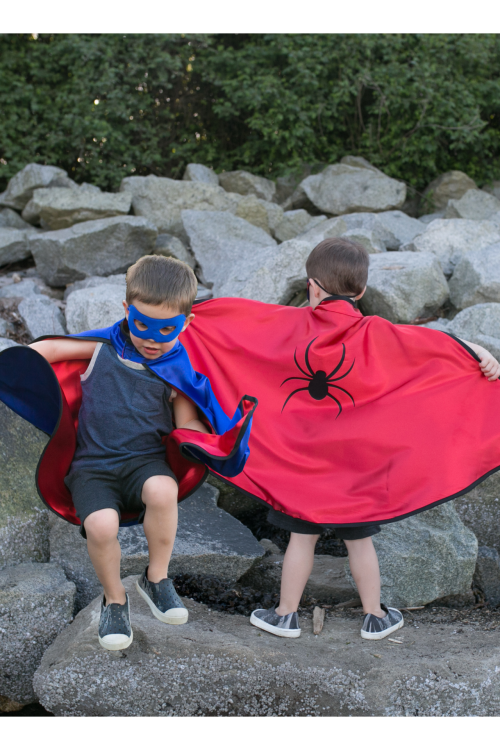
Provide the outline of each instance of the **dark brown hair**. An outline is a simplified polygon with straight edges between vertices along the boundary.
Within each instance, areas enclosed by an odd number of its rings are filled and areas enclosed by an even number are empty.
[[[129,305],[136,299],[146,304],[157,305],[167,305],[188,316],[197,293],[197,280],[192,270],[187,264],[172,257],[149,255],[141,258],[128,269],[126,276],[126,300]]]
[[[366,250],[360,243],[341,238],[328,238],[319,243],[311,252],[306,262],[306,270],[308,279],[316,279],[330,294],[345,295],[359,295],[366,286],[368,276],[369,256]]]

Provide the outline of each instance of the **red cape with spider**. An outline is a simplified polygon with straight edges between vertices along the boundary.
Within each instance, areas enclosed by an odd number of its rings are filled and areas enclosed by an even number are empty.
[[[195,320],[181,337],[194,368],[208,376],[223,408],[233,404],[239,392],[250,392],[260,400],[250,439],[250,456],[243,472],[230,483],[280,511],[311,522],[334,526],[393,521],[462,494],[500,467],[500,381],[490,382],[482,375],[473,352],[445,333],[413,326],[396,325],[376,316],[364,317],[346,301],[324,301],[315,309],[268,305],[244,299],[217,299],[195,305]]]

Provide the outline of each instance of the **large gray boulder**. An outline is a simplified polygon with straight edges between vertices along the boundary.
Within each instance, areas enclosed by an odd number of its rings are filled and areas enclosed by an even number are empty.
[[[277,228],[283,220],[283,209],[277,204],[258,198],[251,193],[250,195],[243,197],[239,203],[236,211],[236,215],[253,225],[261,228],[269,234],[275,236]]]
[[[38,462],[49,438],[0,402],[0,455],[2,463],[2,480],[0,484],[0,568],[25,562],[46,562],[49,558],[49,539],[48,512],[38,496],[35,485],[35,476]]]
[[[313,569],[304,590],[304,594],[314,598],[321,604],[334,604],[352,599],[356,596],[356,592],[345,573],[345,559],[341,557],[334,557],[330,555],[315,555]],[[275,553],[267,556],[257,563],[240,579],[239,584],[243,586],[249,586],[260,592],[265,592],[273,594],[279,599],[284,554]]]
[[[196,265],[196,260],[191,252],[180,239],[172,235],[166,234],[159,234],[156,241],[154,252],[155,255],[161,255],[167,257],[173,257],[186,263],[192,268],[194,269]]]
[[[0,287],[0,298],[7,299],[17,298],[22,299],[40,295],[45,285],[41,279],[33,278],[25,278],[17,282],[11,282]]]
[[[213,292],[215,296],[248,296],[241,291],[277,252],[277,242],[263,230],[238,217],[226,212],[214,211],[195,211],[187,210],[182,212],[182,219],[193,253],[201,268],[204,281],[213,284]]]
[[[223,172],[219,174],[219,183],[227,192],[245,195],[253,195],[266,201],[272,201],[276,192],[276,186],[274,182],[265,178],[255,175],[243,170],[228,172]]]
[[[400,208],[404,203],[406,196],[406,185],[381,173],[364,168],[352,167],[346,164],[335,164],[326,168],[322,173],[305,178],[300,186],[308,198],[318,210],[335,215],[357,212],[369,212],[386,211]]]
[[[108,193],[97,191],[61,188],[44,188],[35,190],[33,196],[22,212],[22,218],[33,224],[40,224],[43,229],[56,230],[67,228],[79,222],[91,221],[115,216],[128,214],[130,210],[132,197],[130,193],[123,192],[115,193]]]
[[[123,301],[125,297],[125,284],[105,283],[74,291],[68,296],[66,308],[66,321],[68,332],[72,334],[90,330],[94,330],[110,326],[124,317]]]
[[[228,193],[221,187],[200,182],[177,180],[150,175],[146,177],[128,177],[122,180],[120,191],[132,192],[132,205],[134,214],[145,217],[157,227],[159,233],[173,234],[184,241],[186,237],[180,213],[184,210],[211,211],[228,211],[235,213],[241,199],[239,195]]]
[[[381,580],[381,599],[386,605],[398,607],[421,606],[440,598],[450,596],[465,596],[471,593],[471,585],[476,563],[478,544],[476,537],[462,522],[451,501],[450,502],[394,523],[384,524],[381,532],[372,538],[379,560]],[[349,563],[347,558],[346,569],[350,577]]]
[[[417,318],[430,316],[445,302],[449,294],[448,286],[440,265],[436,257],[429,254],[417,254],[409,252],[399,252],[370,256],[370,262],[367,288],[359,306],[366,315],[378,315],[394,323],[409,323]]]
[[[5,349],[10,348],[17,345],[16,342],[10,339],[0,336],[0,351],[4,351]]]
[[[35,339],[43,335],[63,335],[67,334],[64,316],[58,304],[53,300],[42,294],[37,294],[24,299],[19,303],[18,308],[19,313],[29,334]]]
[[[11,228],[33,231],[38,231],[27,222],[25,222],[17,212],[10,208],[2,208],[0,211],[0,228]]]
[[[477,220],[487,220],[500,211],[500,200],[487,192],[475,189],[470,189],[459,199],[450,199],[445,211],[444,218],[457,218]]]
[[[51,286],[61,286],[94,275],[102,276],[126,272],[127,268],[145,254],[153,253],[157,232],[153,224],[143,217],[135,216],[122,216],[79,223],[70,228],[40,234],[30,238],[30,247],[39,273]]]
[[[487,184],[482,187],[482,190],[489,193],[495,197],[500,200],[500,180],[493,180],[492,182]]]
[[[29,239],[32,233],[25,230],[8,227],[0,227],[0,266],[18,262],[27,258],[30,256]]]
[[[308,231],[327,219],[325,215],[315,216],[311,216],[308,212],[303,209],[298,209],[284,212],[281,220],[274,232],[274,236],[281,242],[288,240]]]
[[[0,205],[22,211],[33,195],[34,190],[47,187],[54,188],[58,187],[73,188],[77,187],[75,182],[69,178],[65,170],[55,167],[32,163],[27,165],[19,172],[11,178],[4,193],[0,194]]]
[[[245,526],[217,506],[218,491],[206,483],[190,497],[180,503],[178,529],[169,569],[169,578],[180,574],[213,575],[223,579],[230,585],[235,583],[252,565],[263,557],[265,551]],[[88,556],[87,545],[78,528],[56,518],[51,522],[50,543],[50,560],[56,562],[64,569],[66,576],[77,585],[76,604],[77,611],[88,604],[102,589]],[[149,561],[148,547],[142,524],[131,527],[121,528],[118,535],[122,551],[121,564],[121,578],[135,574],[142,574]]]
[[[67,580],[61,568],[55,564],[26,563],[0,570],[0,694],[23,704],[27,704],[37,700],[32,684],[33,676],[40,663],[44,652],[72,619],[75,585]]]
[[[416,237],[410,242],[400,247],[401,251],[421,252],[434,254],[441,264],[443,271],[447,276],[452,274],[456,265],[462,256],[472,250],[476,251],[500,241],[500,227],[489,221],[478,221],[463,219],[437,219],[429,224],[424,232]]]
[[[496,358],[500,358],[500,303],[485,303],[472,306],[463,310],[455,316],[455,318],[446,325],[445,330],[461,338],[483,346],[491,352]]]
[[[382,212],[375,215],[377,220],[384,228],[383,239],[385,246],[387,250],[399,250],[401,246],[411,241],[418,235],[424,232],[426,228],[420,220],[412,218],[403,212],[398,210]]]
[[[382,172],[363,157],[358,156],[354,155],[346,155],[340,159],[340,163],[359,168],[365,168],[377,173],[384,174]]]
[[[445,211],[449,200],[459,200],[469,189],[477,189],[476,183],[463,172],[456,170],[452,170],[441,175],[431,182],[424,191],[424,199],[429,208],[434,211]]]
[[[493,548],[500,552],[500,473],[496,472],[487,478],[467,493],[454,501],[458,513],[464,524],[473,531],[478,540],[479,545]]]
[[[189,163],[186,167],[183,177],[183,180],[187,181],[200,182],[217,186],[219,185],[219,177],[213,170],[201,164],[193,163]]]
[[[62,632],[46,652],[34,678],[34,687],[43,707],[58,716],[491,716],[500,713],[500,673],[496,669],[500,656],[500,648],[496,634],[474,624],[425,621],[425,626],[419,623],[419,615],[405,614],[407,623],[394,640],[364,641],[359,636],[362,614],[328,613],[321,634],[314,637],[310,619],[301,619],[302,635],[299,639],[278,638],[249,625],[248,617],[213,611],[201,603],[184,600],[190,611],[189,622],[182,626],[166,625],[155,619],[135,588],[134,576],[124,582],[130,598],[134,641],[128,650],[110,653],[99,646],[97,636],[100,602],[97,598]]]
[[[500,241],[481,250],[472,250],[463,256],[458,262],[452,277],[449,282],[451,303],[459,310],[478,304],[492,302],[500,302]]]

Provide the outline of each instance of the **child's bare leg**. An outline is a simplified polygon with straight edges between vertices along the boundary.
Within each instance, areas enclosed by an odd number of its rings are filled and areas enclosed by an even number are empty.
[[[380,576],[378,558],[371,537],[357,540],[344,540],[349,554],[349,562],[352,575],[356,583],[365,614],[369,613],[379,617],[384,617],[386,613],[380,608]]]
[[[168,577],[168,567],[175,539],[177,529],[178,511],[177,503],[178,489],[176,482],[168,476],[152,476],[144,484],[142,492],[142,500],[146,508],[144,520],[144,530],[148,543],[150,557],[147,579],[153,583],[157,583]]]
[[[301,534],[291,532],[290,539],[284,558],[282,570],[280,604],[276,609],[276,614],[285,615],[297,611],[303,591],[313,568],[315,546],[320,535]]]
[[[126,600],[125,590],[120,577],[120,567],[121,551],[117,536],[119,528],[119,518],[116,510],[109,508],[93,512],[85,519],[84,524],[87,537],[87,545],[90,558],[100,582],[103,586],[107,605],[112,603],[125,604]]]

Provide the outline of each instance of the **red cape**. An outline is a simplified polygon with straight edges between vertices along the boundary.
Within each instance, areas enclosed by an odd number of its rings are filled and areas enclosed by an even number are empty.
[[[462,494],[500,467],[500,382],[489,382],[479,370],[477,359],[469,348],[440,331],[393,324],[376,316],[365,317],[346,301],[323,301],[316,309],[287,307],[240,299],[216,299],[195,305],[195,319],[181,337],[194,368],[208,376],[222,407],[227,409],[242,391],[254,394],[259,402],[249,443],[251,453],[243,472],[230,483],[284,513],[311,522],[334,526],[392,522]]]

